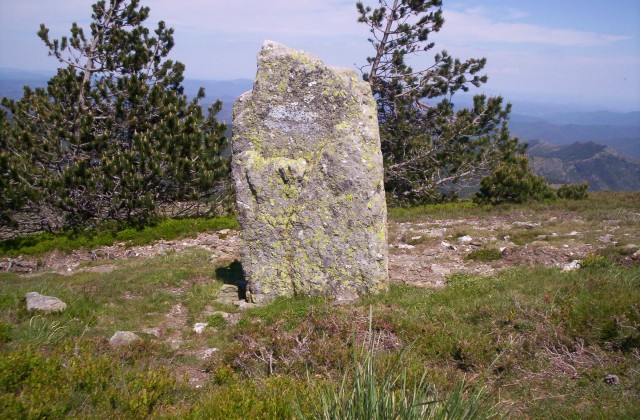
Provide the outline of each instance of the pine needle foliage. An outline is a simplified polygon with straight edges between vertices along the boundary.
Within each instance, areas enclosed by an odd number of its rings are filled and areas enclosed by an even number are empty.
[[[477,184],[479,179],[489,174],[499,163],[511,160],[519,153],[524,153],[524,147],[510,135],[507,124],[511,108],[510,104],[504,104],[502,98],[476,95],[470,108],[454,107],[453,96],[459,92],[466,92],[472,87],[478,87],[487,82],[488,76],[480,74],[486,64],[486,58],[462,60],[455,58],[445,50],[433,54],[435,43],[430,39],[445,25],[441,0],[378,0],[378,7],[365,6],[361,1],[357,3],[358,21],[369,27],[373,55],[367,58],[367,64],[361,68],[364,79],[370,82],[377,103],[385,170],[385,185],[390,201],[403,205],[439,201],[455,198],[461,190]],[[426,65],[418,58],[432,53],[433,63]],[[419,68],[413,68],[411,62],[419,64]]]
[[[51,55],[62,64],[46,88],[32,89],[25,87],[23,97],[17,101],[3,99],[2,103],[10,112],[10,122],[2,122],[3,140],[0,158],[0,171],[9,172],[8,185],[0,185],[5,192],[20,198],[12,201],[23,214],[30,214],[46,230],[95,224],[107,220],[122,220],[132,223],[144,222],[154,216],[159,206],[180,201],[207,200],[216,204],[227,188],[228,161],[220,155],[226,147],[225,126],[214,118],[222,106],[218,100],[205,114],[199,102],[205,96],[202,88],[191,101],[183,91],[185,65],[167,58],[174,45],[173,30],[160,21],[152,32],[145,24],[150,10],[140,5],[140,0],[102,0],[92,5],[92,20],[87,31],[73,22],[69,36],[52,40],[44,23],[38,33]],[[1,216],[3,223],[18,222],[18,218],[5,213]]]

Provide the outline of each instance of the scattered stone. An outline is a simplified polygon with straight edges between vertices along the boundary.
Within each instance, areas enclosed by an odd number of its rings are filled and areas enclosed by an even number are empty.
[[[441,265],[435,264],[431,264],[431,271],[435,274],[441,275],[445,276],[451,274],[451,269],[447,267]]]
[[[352,304],[358,300],[354,298],[348,299],[350,298],[342,297],[344,298],[337,299],[332,302],[332,305],[335,306],[341,306],[348,305]]]
[[[109,343],[111,347],[118,347],[126,345],[141,340],[139,336],[133,332],[129,331],[118,331],[110,338]]]
[[[571,232],[566,235],[569,236],[579,236],[580,234],[580,232],[574,231]],[[553,235],[556,236],[556,234]]]
[[[410,238],[412,239],[410,240],[414,241],[422,239],[422,236],[415,236]]]
[[[239,299],[239,289],[237,285],[231,284],[226,284],[221,287],[216,302],[224,304],[231,304]]]
[[[631,259],[636,260],[640,260],[640,250],[637,251],[631,255]]]
[[[563,272],[567,272],[579,269],[580,267],[581,269],[581,264],[579,260],[574,260],[572,261],[564,265],[563,264],[562,270]]]
[[[158,327],[153,327],[151,328],[143,328],[141,331],[142,333],[152,335],[159,338],[162,336],[162,330]]]
[[[471,236],[467,235],[463,236],[458,238],[458,242],[465,244],[469,244],[470,243],[474,240],[473,239]]]
[[[170,311],[165,315],[165,319],[162,325],[168,330],[180,330],[186,327],[188,324],[187,317],[188,319],[188,311],[186,307],[179,302],[171,307]]]
[[[207,359],[213,356],[214,353],[218,351],[218,348],[208,348],[204,350],[202,354],[202,359]]]
[[[399,244],[398,243],[397,248],[402,249],[414,249],[415,247],[415,246],[407,244]]]
[[[67,306],[63,301],[56,297],[42,295],[36,292],[28,292],[26,295],[26,305],[28,311],[42,311],[46,313],[57,312],[64,311]]]
[[[266,40],[258,57],[258,69],[253,90],[242,95],[234,104],[232,166],[240,223],[244,240],[241,250],[242,263],[252,302],[262,303],[278,296],[291,296],[295,293],[330,295],[337,298],[375,292],[385,287],[388,279],[388,262],[385,196],[376,104],[369,85],[353,70],[328,67],[316,57],[305,52],[293,50],[275,42]]]
[[[209,325],[207,324],[209,323],[205,322],[194,323],[193,331],[197,334],[202,334],[207,326]]]
[[[517,221],[512,223],[515,226],[523,227],[527,229],[531,229],[535,227],[540,227],[541,225],[541,223],[537,222],[523,222]]]
[[[457,250],[457,247],[453,245],[446,241],[442,241],[440,246],[446,249],[455,250],[453,251]]]
[[[38,270],[38,263],[26,260],[19,257],[17,258],[11,258],[7,259],[0,265],[0,269],[5,270],[3,271],[13,272],[21,274],[28,274],[34,272]]]
[[[603,381],[607,384],[610,385],[618,385],[620,382],[620,380],[618,376],[613,374],[610,374],[606,375]]]
[[[168,340],[169,347],[173,350],[177,350],[180,348],[182,341],[179,337],[173,337]]]
[[[234,301],[233,304],[243,310],[248,309],[249,309],[259,306],[253,303],[247,302],[244,300],[236,300],[238,301]]]
[[[421,230],[418,232],[426,234],[427,236],[431,238],[442,237],[446,234],[446,228],[433,228],[435,229],[431,229]]]
[[[597,240],[603,242],[607,243],[612,242],[613,236],[612,234],[607,234],[602,236],[601,236],[597,238]]]

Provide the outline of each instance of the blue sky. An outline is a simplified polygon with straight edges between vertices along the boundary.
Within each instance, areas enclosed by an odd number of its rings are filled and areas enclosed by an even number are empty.
[[[501,94],[508,99],[528,100],[572,104],[586,104],[612,110],[640,110],[640,0],[491,0],[444,0],[444,8],[446,22],[442,31],[431,38],[436,44],[436,50],[445,49],[459,58],[487,57],[489,81],[481,90],[491,94]],[[313,52],[330,64],[351,67],[363,64],[371,50],[366,40],[367,28],[356,22],[355,0],[149,0],[142,3],[151,7],[150,24],[163,20],[176,30],[176,46],[171,57],[186,63],[188,78],[215,79],[253,78],[255,71],[255,57],[263,40],[270,39]],[[84,25],[89,21],[91,0],[0,0],[0,66],[32,70],[49,70],[58,67],[36,35],[40,23],[46,23],[54,37],[66,36],[72,20]],[[430,61],[431,57],[425,57],[413,67]],[[376,0],[364,0],[365,4],[376,6]]]

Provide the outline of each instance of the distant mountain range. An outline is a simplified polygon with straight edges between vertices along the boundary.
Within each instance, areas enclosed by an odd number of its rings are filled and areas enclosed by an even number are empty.
[[[578,183],[584,180],[590,181],[591,189],[640,190],[640,111],[625,113],[606,111],[593,111],[573,110],[566,106],[516,101],[509,125],[512,134],[531,145],[528,151],[534,171],[545,176],[551,183]],[[238,96],[252,88],[253,81],[246,79],[226,81],[194,80],[188,79],[183,82],[187,95],[194,96],[200,87],[205,87],[206,97],[201,103],[207,107],[218,99],[222,100],[224,106],[218,116],[220,120],[231,122],[233,103]],[[52,72],[31,72],[0,68],[0,97],[6,96],[15,99],[22,97],[23,86],[44,87],[51,76]],[[471,99],[463,96],[460,100],[462,106]]]
[[[601,113],[583,113],[550,115],[543,120],[539,117],[533,117],[514,114],[509,123],[511,133],[526,141],[539,140],[560,145],[564,145],[579,142],[594,142],[611,147],[622,153],[640,159],[640,112],[626,113],[603,112]]]
[[[586,181],[590,184],[590,189],[596,191],[600,190],[633,191],[640,190],[640,160],[631,158],[608,146],[591,142],[578,142],[568,145],[557,145],[540,141],[532,141],[528,150],[529,159],[532,170],[552,184],[578,184]]]

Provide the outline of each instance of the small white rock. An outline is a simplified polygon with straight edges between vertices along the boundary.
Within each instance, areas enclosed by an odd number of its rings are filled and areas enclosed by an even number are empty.
[[[204,359],[210,358],[214,353],[218,351],[218,349],[216,348],[208,348],[204,350],[202,357]]]
[[[402,249],[411,249],[415,248],[415,246],[407,244],[399,244],[398,243],[397,248]]]
[[[253,308],[257,306],[256,304],[247,302],[243,300],[237,300],[232,303],[240,309],[248,309]]]
[[[442,247],[448,249],[453,250],[457,250],[457,247],[451,244],[446,241],[442,241],[441,244]]]
[[[208,325],[209,324],[205,322],[201,322],[199,323],[195,323],[194,328],[193,326],[193,331],[198,334],[202,334],[204,331],[204,330]]]
[[[142,339],[138,335],[130,331],[118,331],[110,338],[109,343],[113,347],[118,347],[129,344],[136,341],[140,341]]]
[[[581,264],[579,260],[574,260],[567,264],[566,264],[562,267],[562,271],[565,272],[567,272],[579,269],[581,266]]]
[[[471,236],[467,235],[464,236],[460,237],[459,236],[458,241],[461,243],[469,243],[473,241],[473,238]]]
[[[158,327],[152,327],[150,328],[144,328],[140,331],[143,333],[147,334],[152,335],[159,338],[160,337],[162,336],[162,330]]]
[[[527,229],[531,229],[534,227],[540,227],[541,225],[541,223],[537,222],[525,222],[517,221],[512,223],[513,225],[521,227],[525,227]]]

